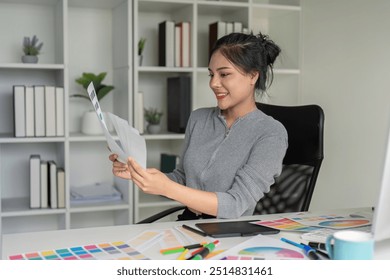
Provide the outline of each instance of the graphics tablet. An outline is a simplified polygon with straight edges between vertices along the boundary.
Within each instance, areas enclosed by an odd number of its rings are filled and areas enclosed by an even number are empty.
[[[264,235],[275,234],[279,233],[279,230],[263,226],[252,224],[249,222],[257,221],[259,220],[249,220],[245,221],[220,222],[203,223],[199,223],[195,224],[198,228],[205,232],[208,235],[217,238],[223,237],[244,236],[248,236],[260,234]]]

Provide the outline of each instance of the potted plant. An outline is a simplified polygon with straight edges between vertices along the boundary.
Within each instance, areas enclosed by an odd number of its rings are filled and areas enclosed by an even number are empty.
[[[145,107],[144,111],[144,115],[146,122],[147,120],[148,126],[147,124],[147,129],[150,134],[155,134],[159,132],[160,132],[161,128],[160,123],[163,113],[159,111],[159,110],[155,108],[151,108],[147,109]]]
[[[28,37],[24,37],[23,42],[23,50],[24,54],[22,57],[22,62],[25,63],[37,63],[38,61],[38,55],[39,55],[43,45],[43,42],[42,42],[38,44],[39,39],[38,39],[36,35],[35,34],[32,38]]]
[[[138,50],[139,66],[143,65],[142,64],[143,56],[143,53],[146,41],[146,38],[140,38],[138,42]]]
[[[75,81],[79,84],[85,89],[84,93],[71,95],[73,97],[77,97],[87,99],[90,103],[90,99],[86,91],[90,83],[93,82],[97,97],[98,101],[100,101],[110,92],[114,89],[114,86],[108,85],[102,83],[108,73],[104,72],[97,75],[93,73],[84,72],[81,77],[77,78]],[[102,132],[99,121],[94,110],[86,111],[83,116],[81,128],[81,132],[85,134],[94,135],[101,134]]]

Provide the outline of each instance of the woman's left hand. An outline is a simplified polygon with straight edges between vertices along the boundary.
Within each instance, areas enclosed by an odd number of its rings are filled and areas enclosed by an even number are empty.
[[[167,186],[171,181],[165,174],[158,170],[154,168],[150,168],[146,169],[142,168],[134,159],[128,157],[128,164],[130,171],[131,177],[134,183],[144,192],[149,194],[160,195],[164,195],[165,191],[167,190]]]

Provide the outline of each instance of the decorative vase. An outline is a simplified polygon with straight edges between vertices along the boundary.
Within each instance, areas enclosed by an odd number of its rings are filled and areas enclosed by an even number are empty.
[[[139,66],[142,66],[143,59],[143,55],[139,55],[138,58]]]
[[[22,55],[22,59],[21,57],[23,63],[37,63],[38,61],[38,56],[30,55],[24,55],[23,57]]]
[[[161,131],[161,127],[160,124],[148,124],[147,127],[147,131],[151,134],[156,134],[160,132]]]

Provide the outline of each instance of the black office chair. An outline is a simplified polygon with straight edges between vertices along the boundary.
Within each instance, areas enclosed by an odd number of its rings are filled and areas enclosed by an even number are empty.
[[[271,187],[269,192],[257,203],[254,214],[285,213],[290,212],[307,211],[309,207],[323,158],[324,158],[323,149],[324,114],[322,109],[318,105],[286,106],[273,105],[262,103],[256,103],[257,107],[266,114],[281,122],[288,132],[288,148],[284,157],[282,173]],[[137,223],[151,223],[178,211],[183,210],[186,206],[177,206],[158,213]]]
[[[319,172],[324,157],[323,148],[324,113],[321,107],[317,105],[289,106],[280,106],[261,103],[257,103],[256,106],[266,114],[281,122],[288,132],[288,148],[284,157],[282,173],[271,187],[269,192],[257,203],[254,214],[261,214],[282,213],[304,211],[308,210]]]

